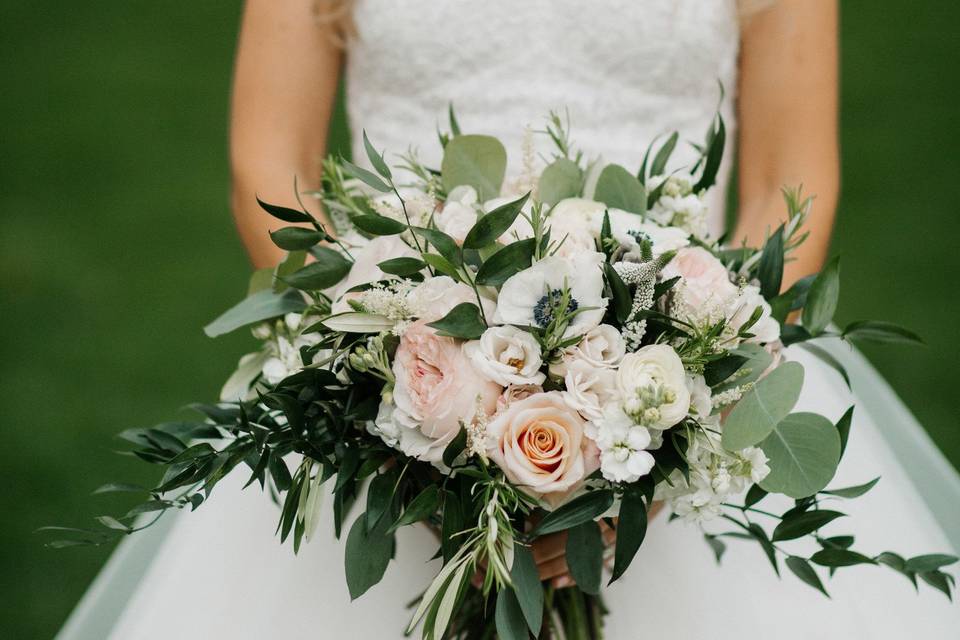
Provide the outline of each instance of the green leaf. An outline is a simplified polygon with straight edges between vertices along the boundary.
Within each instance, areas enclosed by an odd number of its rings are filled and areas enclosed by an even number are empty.
[[[215,337],[229,333],[241,327],[290,313],[304,311],[306,305],[301,294],[296,291],[288,290],[282,293],[276,293],[271,290],[264,290],[249,296],[204,327],[204,333],[209,337]]]
[[[442,462],[449,467],[452,466],[457,457],[465,450],[467,442],[467,433],[465,429],[460,429],[456,436],[445,448],[442,455]]]
[[[415,274],[426,268],[426,263],[419,259],[411,257],[394,258],[378,263],[378,268],[385,273],[405,277]]]
[[[499,640],[528,640],[527,624],[523,612],[520,607],[516,592],[511,588],[505,585],[497,594],[495,617],[495,624]]]
[[[364,145],[367,156],[371,164],[380,175],[388,180],[392,179],[392,174],[381,153],[377,152],[369,140],[364,129],[362,135]]]
[[[919,573],[921,579],[929,585],[942,592],[952,601],[951,583],[951,576],[942,572],[936,571]]]
[[[435,485],[429,485],[408,504],[400,518],[389,528],[391,532],[401,527],[427,519],[437,511],[440,502],[439,495],[439,488]]]
[[[617,526],[617,537],[614,555],[614,566],[610,580],[610,584],[622,576],[629,566],[640,547],[645,537],[647,526],[647,510],[640,491],[628,489],[622,497]]]
[[[396,483],[396,473],[387,472],[376,476],[370,482],[367,494],[366,526],[368,531],[374,530],[381,519],[388,511],[393,498],[393,494]]]
[[[859,564],[877,564],[874,560],[857,552],[846,549],[822,549],[811,556],[810,561],[821,566],[830,567],[838,567],[851,566]]]
[[[301,211],[264,202],[257,197],[257,201],[260,207],[272,216],[283,221],[291,223],[310,223],[314,219],[309,215]]]
[[[802,313],[803,327],[813,336],[820,335],[831,321],[835,313],[839,296],[839,256],[827,263],[827,264],[811,284]]]
[[[846,535],[839,536],[833,536],[820,541],[824,548],[837,548],[846,549],[853,545],[855,540],[854,536]]]
[[[423,253],[422,257],[425,262],[436,271],[457,281],[461,281],[462,279],[457,267],[446,258],[439,254],[427,253]]]
[[[845,514],[836,511],[826,510],[815,510],[799,513],[783,519],[775,528],[772,537],[773,542],[797,539],[815,531]]]
[[[847,444],[855,406],[850,406],[840,419],[838,421],[835,426],[840,440],[840,457],[842,458]]]
[[[819,358],[823,362],[835,370],[842,378],[850,390],[851,388],[851,383],[847,372],[844,366],[827,350],[815,344],[804,342],[800,346]]]
[[[773,360],[769,352],[760,345],[743,343],[729,353],[744,357],[748,359],[738,370],[737,375],[732,377],[721,383],[713,389],[714,395],[730,389],[754,382],[768,369]]]
[[[757,484],[752,484],[744,499],[744,507],[752,507],[769,494]]]
[[[540,582],[538,570],[532,554],[527,547],[515,544],[513,565],[511,572],[515,595],[527,625],[533,635],[538,637],[542,624],[544,593],[542,583]]]
[[[531,537],[535,537],[557,532],[597,518],[609,509],[613,503],[614,496],[612,491],[608,489],[603,489],[588,492],[577,497],[553,511],[548,513],[530,533]]]
[[[829,598],[829,594],[825,589],[817,573],[807,560],[801,557],[795,556],[788,556],[785,561],[787,566],[800,580],[824,594]]]
[[[349,273],[352,263],[345,258],[340,253],[325,247],[314,247],[312,252],[317,261],[309,264],[289,275],[283,278],[284,282],[295,288],[307,290],[322,290],[336,285]]]
[[[780,421],[787,416],[797,402],[803,384],[804,374],[803,367],[797,362],[786,362],[758,381],[752,389],[743,395],[727,418],[723,428],[722,444],[728,451],[737,451],[763,441]]]
[[[663,174],[670,157],[677,143],[679,137],[679,133],[674,131],[656,154],[650,168],[650,176],[658,176]]]
[[[358,312],[346,312],[333,315],[321,321],[322,325],[332,330],[347,333],[377,333],[390,330],[396,325],[395,321],[381,315]]]
[[[756,523],[750,523],[747,528],[750,534],[760,545],[775,571],[778,576],[780,575],[780,569],[777,561],[776,550],[766,533],[761,526]]]
[[[767,241],[764,246],[758,268],[758,278],[760,282],[762,296],[769,301],[779,295],[782,283],[784,263],[784,249],[783,236],[784,228],[782,224]]]
[[[585,593],[595,595],[599,594],[603,564],[604,545],[599,525],[594,521],[588,521],[569,529],[565,550],[567,563],[571,577],[575,580],[580,589]]]
[[[893,323],[882,321],[865,320],[851,323],[843,330],[842,337],[876,343],[894,343],[920,345],[926,344],[920,336],[907,329]]]
[[[564,199],[578,196],[583,186],[583,172],[575,162],[566,158],[558,158],[544,169],[539,179],[538,190],[540,201],[547,205],[552,206]]]
[[[614,314],[617,321],[622,324],[628,320],[632,308],[633,300],[628,287],[610,263],[604,261],[603,268],[605,277],[611,289]]]
[[[458,267],[463,264],[462,255],[460,248],[452,237],[438,230],[434,229],[418,227],[413,227],[414,232],[421,236],[436,248],[437,252],[454,265]]]
[[[438,335],[469,340],[479,338],[486,329],[486,325],[482,317],[480,309],[476,304],[465,302],[457,305],[445,316],[441,319],[426,325],[435,329]]]
[[[381,519],[381,525],[367,532],[365,514],[361,514],[354,522],[347,537],[345,553],[345,566],[346,578],[351,599],[354,600],[362,595],[371,587],[378,583],[382,578],[392,555],[394,541],[392,535],[386,533],[386,527]]]
[[[612,164],[606,166],[601,173],[597,182],[594,199],[605,204],[610,208],[622,210],[639,214],[645,214],[647,201],[645,190],[640,181],[622,166]]]
[[[284,250],[304,250],[314,246],[324,238],[325,235],[314,229],[299,227],[285,227],[270,233],[271,239],[275,245]]]
[[[840,457],[840,438],[834,425],[822,415],[811,413],[795,413],[787,416],[775,426],[774,431],[759,445],[769,459],[770,473],[759,485],[770,493],[782,493],[793,498],[801,498],[813,495],[823,489],[834,476]]]
[[[457,536],[465,526],[465,517],[458,496],[450,490],[445,490],[443,505],[443,516],[441,526],[441,546],[444,562],[448,562],[459,548],[461,538]]]
[[[719,565],[726,550],[726,546],[723,541],[715,536],[707,534],[703,534],[705,540],[711,548],[715,556],[718,565]]]
[[[703,171],[700,180],[693,186],[693,190],[696,194],[714,185],[721,163],[724,151],[726,135],[725,124],[722,117],[718,113],[716,127],[712,128]]]
[[[535,250],[535,238],[514,242],[505,246],[489,257],[480,267],[476,276],[476,283],[480,285],[497,286],[501,285],[513,275],[529,267]]]
[[[377,236],[384,236],[400,234],[407,230],[407,224],[378,214],[364,214],[351,217],[351,222],[360,230],[366,233]]]
[[[907,560],[905,566],[906,570],[921,573],[933,571],[945,566],[951,565],[957,562],[958,558],[952,555],[944,554],[926,554],[924,555],[916,556]]]
[[[496,138],[480,135],[459,135],[450,140],[444,149],[444,153],[441,165],[441,177],[444,188],[448,192],[461,185],[470,185],[478,192],[481,202],[498,196],[505,173],[507,158],[505,148]]]
[[[519,199],[505,204],[481,216],[467,234],[463,242],[463,249],[480,249],[493,243],[510,228],[531,194],[527,193]]]
[[[121,492],[138,493],[148,493],[149,489],[139,485],[123,483],[109,483],[101,486],[92,492],[92,495]]]
[[[855,498],[865,494],[873,488],[879,481],[881,477],[877,477],[866,483],[860,485],[836,489],[822,491],[821,493],[845,498]]]
[[[746,356],[735,354],[730,354],[718,359],[707,363],[704,369],[704,380],[708,386],[713,387],[723,382],[739,370],[749,360]]]
[[[381,192],[388,192],[392,190],[382,179],[375,174],[363,168],[356,165],[345,159],[341,158],[340,163],[345,173],[359,180],[375,190]]]

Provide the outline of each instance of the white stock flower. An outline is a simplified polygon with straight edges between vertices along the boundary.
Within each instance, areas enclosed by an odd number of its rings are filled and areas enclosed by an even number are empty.
[[[606,324],[601,324],[585,333],[579,343],[563,350],[561,357],[561,361],[551,365],[550,371],[552,375],[564,376],[569,365],[576,361],[583,361],[596,368],[615,368],[623,357],[626,350],[624,339],[616,327]]]
[[[624,411],[639,424],[654,429],[666,429],[678,423],[687,415],[690,404],[690,395],[686,385],[686,375],[681,359],[671,347],[663,344],[648,345],[625,356],[619,366],[617,382],[622,397]]]
[[[434,219],[438,229],[450,236],[459,244],[463,242],[469,231],[477,221],[478,217],[477,202],[479,196],[473,187],[466,185],[456,187],[449,193],[446,201],[441,210],[435,214]]]
[[[649,217],[660,224],[678,227],[701,239],[707,238],[709,229],[707,222],[707,208],[702,195],[693,194],[691,181],[682,175],[675,174],[668,176],[655,176],[648,179],[647,187],[651,192],[663,183],[661,195],[648,212]]]
[[[613,482],[634,482],[651,471],[654,465],[654,458],[646,449],[651,443],[650,433],[645,427],[637,425],[614,404],[608,404],[599,418],[589,423],[586,432],[594,441],[600,451],[600,469],[604,478]]]
[[[562,393],[565,401],[587,419],[598,419],[602,417],[604,408],[617,397],[616,373],[611,369],[595,367],[583,360],[575,360],[568,365],[565,377],[565,389]]]
[[[700,419],[709,417],[712,412],[712,393],[703,376],[688,374],[686,380],[686,384],[690,397],[690,406],[691,414]]]
[[[512,326],[489,327],[479,339],[468,342],[463,346],[464,352],[482,376],[503,386],[514,385],[540,385],[545,379],[545,375],[539,371],[542,362],[539,344],[533,335],[526,331]]]
[[[564,291],[570,291],[566,312],[570,313],[581,310],[571,318],[563,336],[569,337],[585,333],[599,324],[603,316],[607,302],[603,295],[603,280],[601,267],[604,257],[599,253],[591,252],[573,256],[568,258],[556,256],[549,257],[510,277],[502,286],[498,300],[498,306],[493,318],[495,323],[512,325],[546,327],[553,318]]]
[[[766,344],[776,342],[780,337],[780,326],[776,319],[772,317],[772,310],[769,304],[760,293],[759,287],[752,285],[745,285],[733,299],[727,304],[727,315],[730,328],[737,331],[744,326],[758,307],[762,310],[758,320],[747,331],[755,335],[746,342],[762,343]]]

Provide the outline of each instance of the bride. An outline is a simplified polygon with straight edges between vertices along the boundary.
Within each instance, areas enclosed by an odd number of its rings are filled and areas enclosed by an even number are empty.
[[[636,168],[647,143],[664,132],[679,130],[682,139],[699,141],[717,106],[718,79],[727,90],[719,106],[738,142],[740,203],[733,237],[758,244],[784,213],[779,188],[800,183],[817,196],[811,235],[798,259],[788,265],[785,285],[819,268],[827,253],[838,189],[836,0],[605,0],[585,4],[568,0],[386,1],[248,0],[242,25],[235,77],[232,126],[233,206],[241,236],[256,266],[273,265],[281,256],[266,234],[272,221],[257,208],[255,198],[292,205],[291,177],[316,185],[341,67],[344,71],[355,151],[362,126],[378,147],[402,153],[408,140],[418,140],[426,163],[437,163],[435,123],[452,99],[465,130],[498,136],[517,156],[529,143],[526,126],[540,127],[549,109],[568,109],[575,141],[588,154]],[[242,491],[242,470],[222,483],[214,498],[195,513],[179,516],[123,543],[61,632],[62,640],[85,639],[398,637],[410,616],[405,607],[433,577],[435,540],[426,529],[402,528],[398,552],[381,584],[352,604],[344,582],[342,546],[331,535],[312,540],[297,557],[272,534],[278,508],[259,490]],[[732,546],[719,568],[697,527],[656,518],[630,573],[608,590],[607,637],[620,640],[651,636],[674,638],[856,638],[953,638],[960,627],[960,610],[930,588],[917,595],[908,581],[870,565],[843,571],[827,584],[830,600],[788,575],[779,580],[755,545]],[[835,482],[839,485],[858,484],[882,475],[877,489],[849,506],[851,526],[836,532],[856,534],[859,546],[877,554],[889,547],[911,554],[960,547],[960,481],[886,385],[860,356],[839,344],[827,346],[850,370],[856,397],[852,397],[834,371],[795,347],[787,355],[804,363],[808,376],[800,407],[835,418],[856,403],[851,446]],[[546,539],[536,551],[542,576],[569,585],[561,541]],[[723,228],[724,194],[714,189],[711,226],[716,234]],[[720,183],[728,182],[730,165],[725,164]]]

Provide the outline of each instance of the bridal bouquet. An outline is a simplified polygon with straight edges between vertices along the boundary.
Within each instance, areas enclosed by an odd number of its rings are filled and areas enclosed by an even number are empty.
[[[730,538],[756,542],[779,574],[782,564],[801,581],[826,594],[823,574],[853,564],[882,564],[951,595],[953,577],[940,569],[957,559],[940,553],[906,558],[892,552],[869,555],[853,550],[854,537],[820,535],[821,528],[844,515],[831,505],[865,494],[875,483],[828,489],[846,445],[853,408],[836,423],[816,413],[792,412],[803,385],[804,367],[783,357],[784,347],[827,335],[881,341],[915,342],[914,334],[886,322],[854,322],[838,332],[830,327],[839,292],[837,260],[781,293],[784,262],[804,240],[803,225],[812,201],[786,189],[786,217],[760,248],[725,247],[707,234],[705,195],[714,183],[724,147],[724,121],[714,119],[694,166],[668,171],[677,133],[647,151],[638,172],[585,159],[573,149],[564,120],[552,115],[544,131],[556,149],[540,172],[528,152],[520,177],[505,183],[506,151],[494,137],[461,134],[452,110],[440,167],[427,167],[410,152],[396,168],[363,136],[372,172],[341,159],[326,160],[319,197],[338,229],[336,236],[308,212],[260,202],[267,213],[289,224],[270,235],[289,256],[275,269],[255,272],[248,297],[205,329],[212,336],[250,325],[264,348],[243,358],[219,403],[195,406],[206,418],[123,432],[141,459],[164,466],[163,478],[125,519],[101,518],[106,527],[128,534],[136,515],[201,505],[222,477],[243,462],[253,470],[249,480],[269,489],[281,504],[279,534],[296,548],[316,534],[321,495],[330,492],[337,536],[355,508],[345,545],[346,580],[353,598],[380,581],[394,552],[394,532],[404,526],[423,522],[437,531],[442,568],[415,604],[408,632],[421,623],[425,638],[593,638],[602,636],[601,582],[623,577],[644,539],[650,507],[662,501],[677,519],[710,524],[705,537],[719,561]],[[566,560],[576,587],[556,588],[540,580],[530,547],[540,536],[566,532]],[[846,375],[827,351],[809,343],[807,348]]]

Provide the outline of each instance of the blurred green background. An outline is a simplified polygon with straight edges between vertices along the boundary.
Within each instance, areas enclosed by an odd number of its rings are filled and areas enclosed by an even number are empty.
[[[194,399],[212,399],[248,341],[243,335],[207,340],[199,328],[242,295],[247,264],[229,217],[226,146],[227,96],[240,2],[142,1],[100,3],[6,0],[0,10],[0,65],[5,92],[0,104],[0,375],[5,391],[0,410],[4,439],[0,459],[5,481],[0,501],[4,525],[0,530],[0,635],[8,639],[52,637],[111,549],[47,550],[32,529],[50,523],[85,524],[93,515],[119,509],[121,504],[88,492],[109,480],[148,481],[153,470],[111,452],[117,430],[173,418],[175,409]],[[914,328],[928,339],[929,349],[868,349],[868,355],[886,375],[955,465],[960,463],[960,433],[953,404],[960,305],[957,284],[960,279],[960,222],[953,185],[960,170],[960,139],[953,85],[960,44],[946,26],[960,23],[960,4],[849,0],[844,3],[842,141],[845,176],[834,250],[844,253],[842,320],[885,318]],[[335,145],[344,141],[342,118]]]

